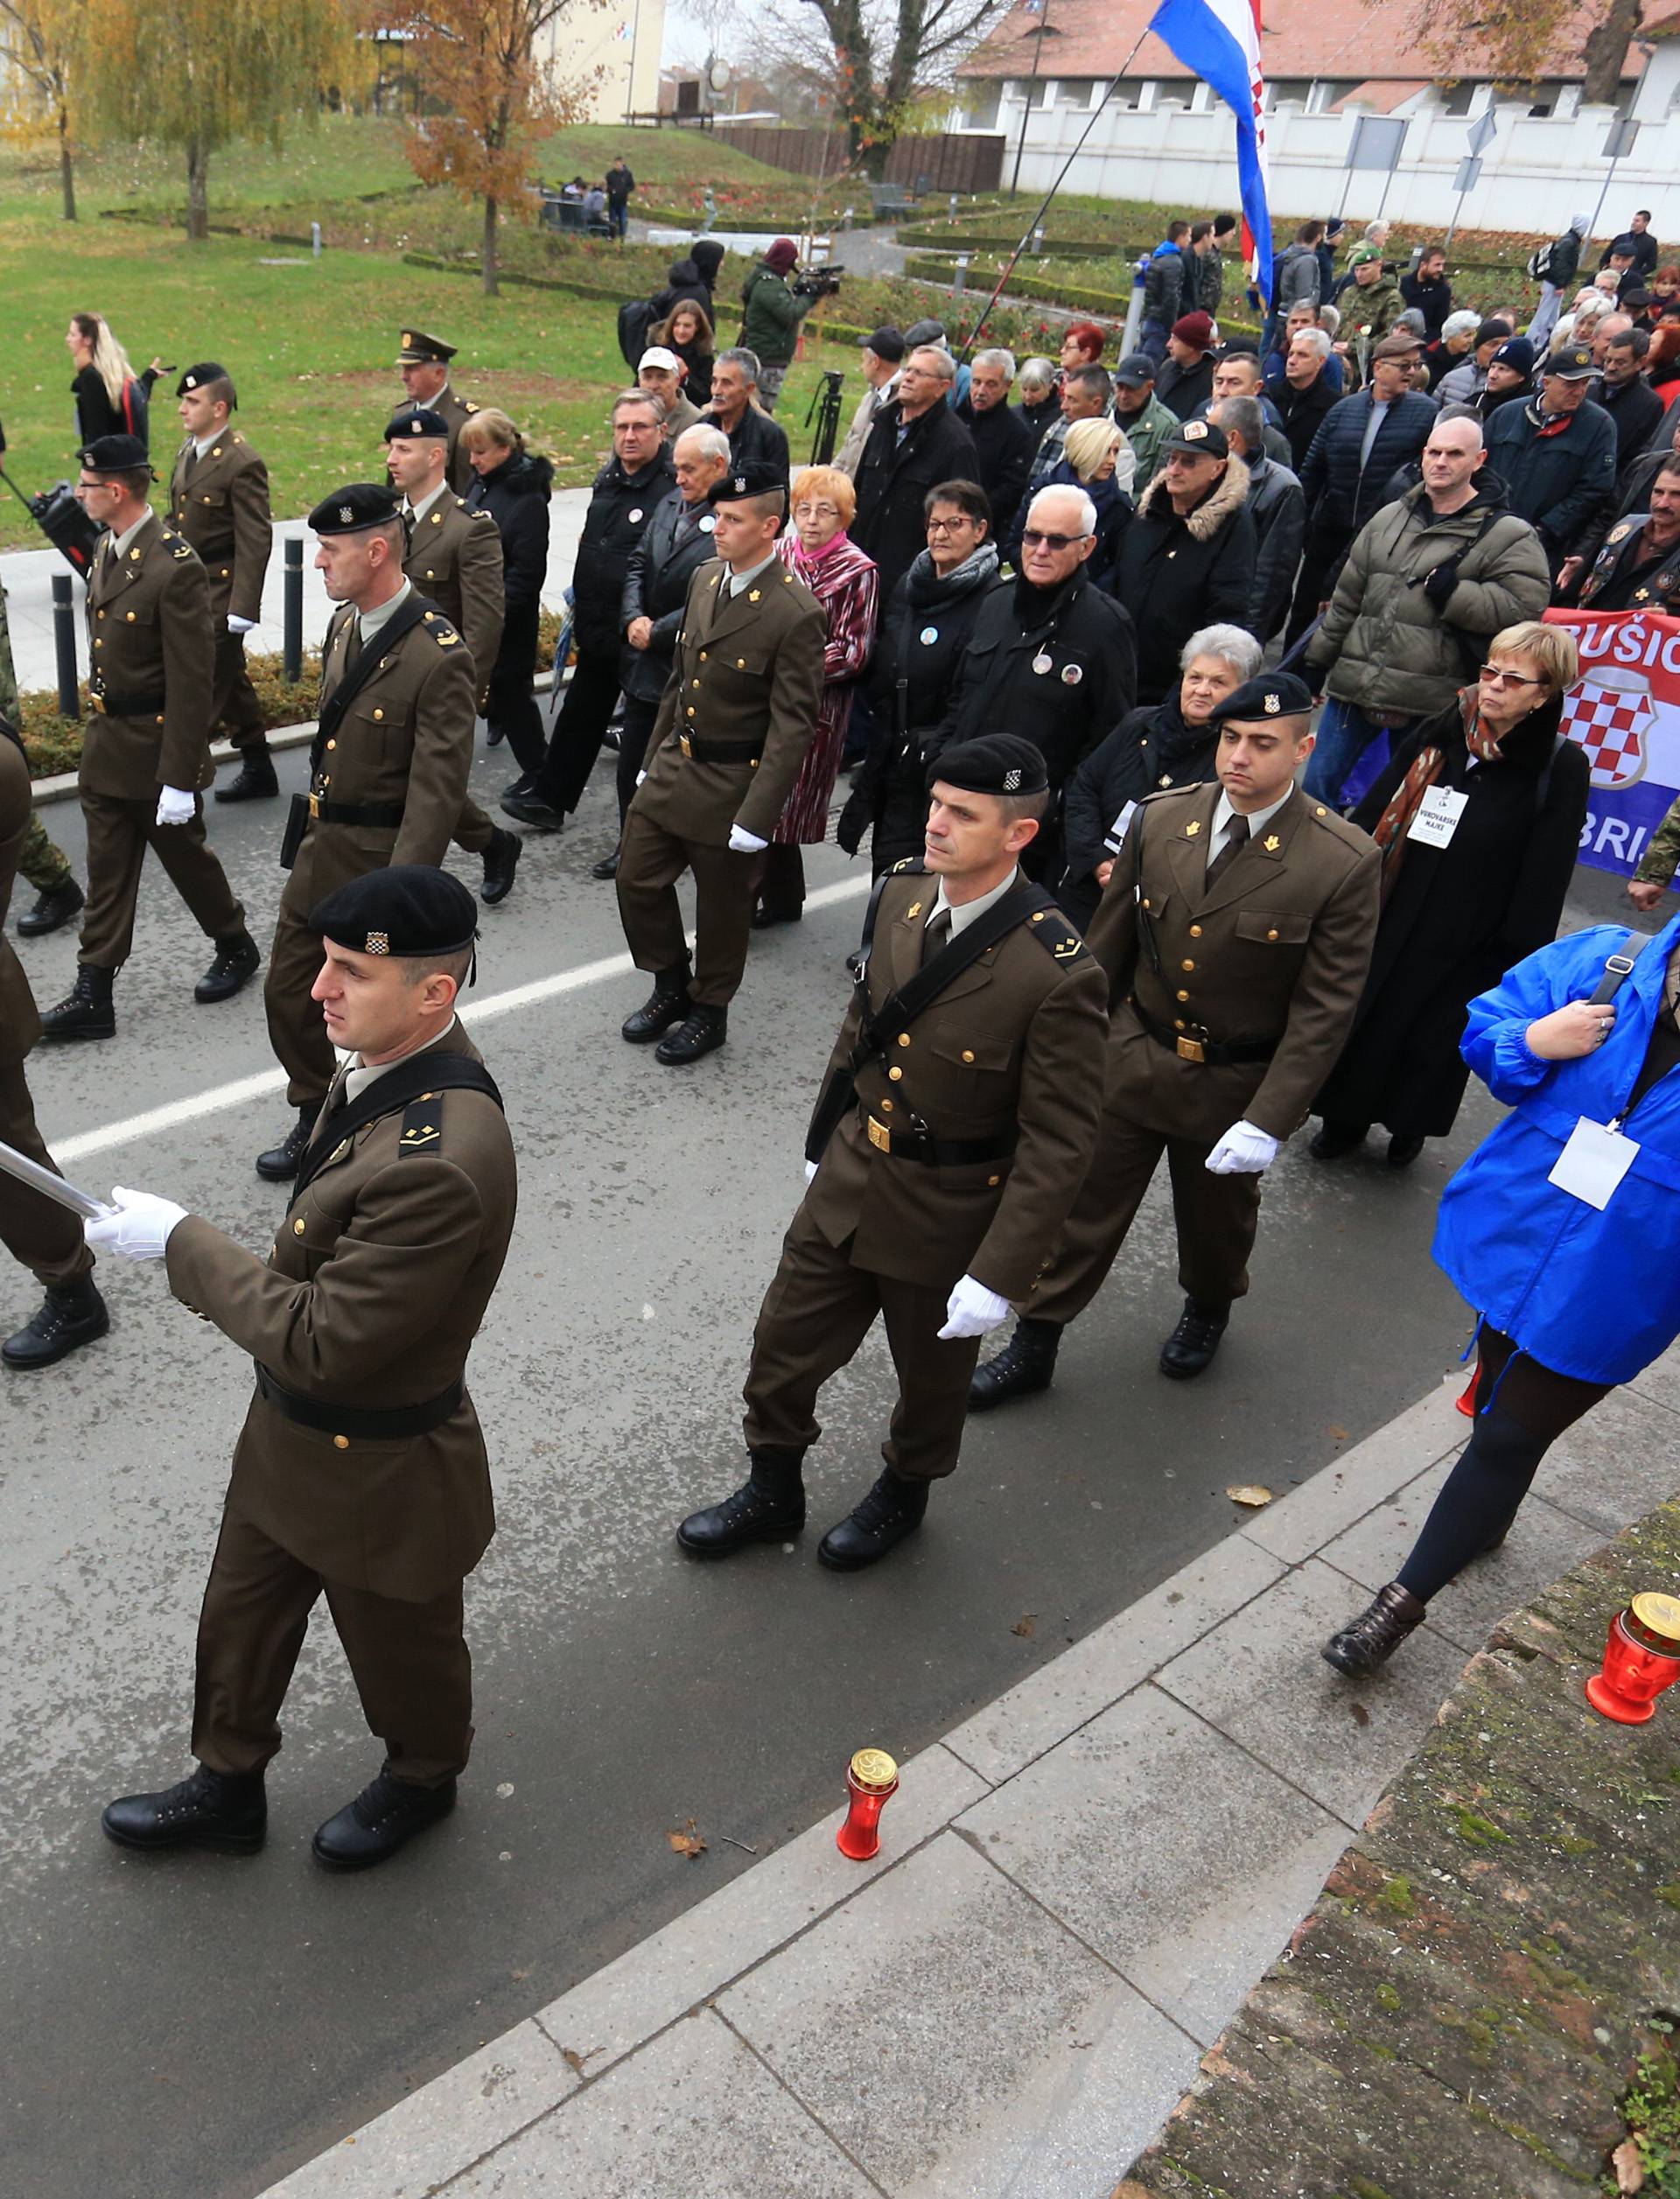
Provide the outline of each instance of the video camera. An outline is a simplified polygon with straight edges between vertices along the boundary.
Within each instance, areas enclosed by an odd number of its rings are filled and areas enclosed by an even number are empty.
[[[790,286],[795,295],[816,299],[839,293],[841,279],[846,271],[843,266],[829,265],[805,270],[800,273]]]

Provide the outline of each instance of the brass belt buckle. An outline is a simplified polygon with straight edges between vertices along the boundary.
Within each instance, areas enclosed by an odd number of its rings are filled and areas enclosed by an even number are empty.
[[[1199,1064],[1205,1063],[1206,1056],[1203,1042],[1180,1035],[1175,1040],[1175,1048],[1179,1058]]]
[[[684,734],[679,736],[679,743],[682,753],[685,758],[692,758],[692,748],[690,737]]]
[[[892,1135],[889,1130],[872,1115],[867,1117],[866,1126],[869,1140],[873,1146],[881,1151],[891,1152]]]
[[[312,791],[308,796],[308,811],[312,819],[318,819],[320,813],[320,797]]]

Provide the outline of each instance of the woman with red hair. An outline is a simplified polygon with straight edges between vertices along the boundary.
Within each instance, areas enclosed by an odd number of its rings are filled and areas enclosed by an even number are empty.
[[[1069,325],[1064,333],[1060,362],[1064,372],[1071,372],[1081,367],[1100,362],[1105,347],[1106,333],[1101,327],[1090,321],[1076,321]]]

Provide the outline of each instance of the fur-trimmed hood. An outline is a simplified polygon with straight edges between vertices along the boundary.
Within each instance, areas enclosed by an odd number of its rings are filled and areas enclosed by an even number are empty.
[[[1250,469],[1242,459],[1232,455],[1227,461],[1227,470],[1204,500],[1186,517],[1184,522],[1193,539],[1201,543],[1211,538],[1247,501],[1250,483]],[[1141,495],[1138,506],[1139,516],[1163,517],[1171,515],[1165,470],[1158,471]]]

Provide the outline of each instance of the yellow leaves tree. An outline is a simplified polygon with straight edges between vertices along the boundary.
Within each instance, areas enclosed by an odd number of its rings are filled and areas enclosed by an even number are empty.
[[[10,135],[29,137],[46,133],[55,139],[59,154],[63,215],[67,221],[77,220],[71,118],[71,93],[81,30],[88,14],[84,0],[0,0],[0,81],[9,78],[12,95],[0,108],[0,118]]]
[[[536,144],[556,129],[584,117],[598,72],[564,77],[550,60],[563,21],[604,4],[604,0],[430,0],[403,19],[410,60],[429,110],[413,127],[407,151],[417,175],[482,203],[481,287],[488,297],[499,291],[499,228],[503,207],[528,210],[528,180]]]
[[[200,242],[208,235],[208,172],[211,156],[237,139],[260,137],[278,144],[289,123],[315,119],[326,92],[357,69],[355,35],[359,18],[351,0],[144,0],[144,4],[88,6],[81,66],[82,96],[88,109],[114,137],[153,138],[184,153],[187,177],[186,235]]]

